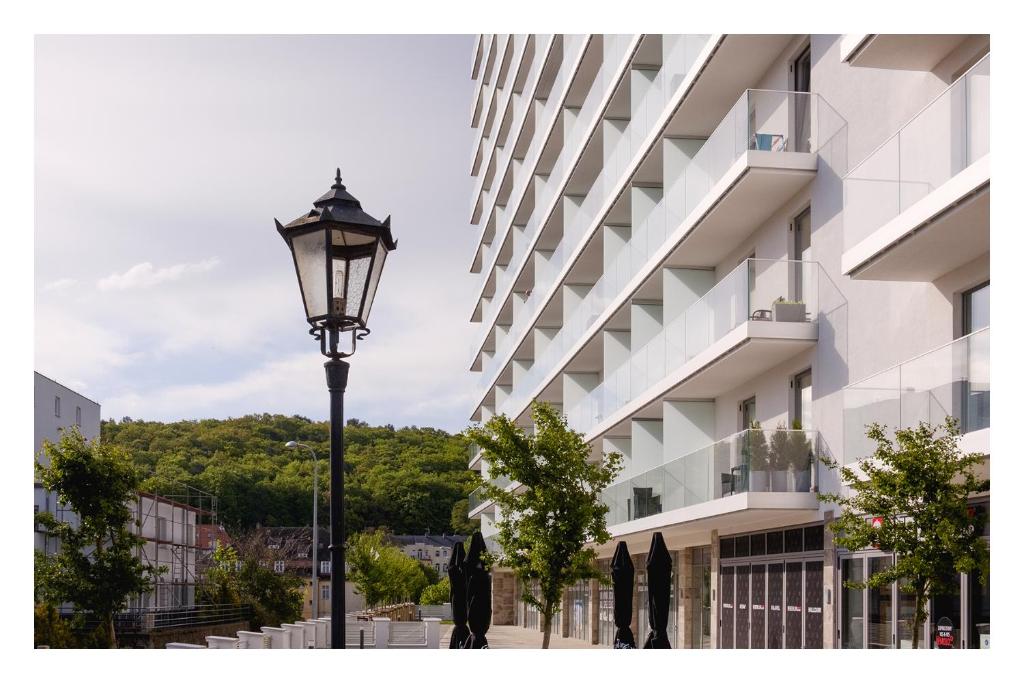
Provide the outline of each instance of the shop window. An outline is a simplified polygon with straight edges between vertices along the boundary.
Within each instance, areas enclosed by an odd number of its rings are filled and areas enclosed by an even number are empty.
[[[720,539],[720,559],[726,559],[734,557],[735,551],[735,539],[731,538]]]
[[[785,532],[785,553],[796,553],[803,552],[803,528],[798,528],[794,529],[787,529]]]
[[[766,554],[771,555],[784,553],[783,538],[783,531],[774,531],[766,533]]]
[[[804,550],[808,552],[823,550],[824,546],[824,526],[813,526],[804,529]]]
[[[735,549],[734,556],[738,558],[743,557],[750,557],[750,536],[742,536],[735,539]]]
[[[751,556],[760,556],[766,554],[765,535],[763,532],[758,534],[754,534],[749,537],[749,547]]]

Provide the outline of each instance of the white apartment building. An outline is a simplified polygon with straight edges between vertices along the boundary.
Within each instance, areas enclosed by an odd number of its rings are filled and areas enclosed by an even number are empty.
[[[136,553],[144,564],[162,569],[151,591],[131,600],[131,608],[180,608],[195,605],[197,541],[196,523],[216,512],[216,503],[212,496],[188,487],[182,487],[183,493],[168,497],[142,492],[132,506],[133,531],[144,541]],[[101,405],[37,372],[34,376],[34,414],[35,460],[45,465],[44,442],[59,442],[63,430],[77,427],[87,441],[101,438]],[[46,491],[36,476],[34,482],[35,512],[51,512],[59,520],[77,524],[77,514],[59,504],[56,494]],[[59,552],[59,541],[40,526],[34,525],[34,548],[48,555]]]
[[[614,542],[597,549],[606,564],[618,540],[627,541],[637,568],[634,631],[642,641],[647,629],[644,557],[654,531],[662,531],[675,559],[670,639],[680,648],[907,648],[913,601],[896,589],[859,591],[842,586],[886,566],[892,556],[838,547],[825,524],[836,512],[817,500],[817,492],[838,490],[837,477],[813,457],[825,453],[849,464],[871,452],[863,427],[874,420],[894,427],[959,418],[963,450],[989,452],[989,38],[981,35],[499,35],[480,36],[472,60],[473,190],[471,216],[477,246],[471,266],[478,293],[470,319],[480,325],[469,368],[481,378],[473,421],[504,413],[528,427],[531,400],[554,403],[600,453],[621,452],[625,469],[605,494]],[[956,647],[988,647],[988,591],[975,576],[961,576],[961,594],[934,601],[923,642],[929,643],[939,616],[953,620]],[[570,590],[554,630],[564,636],[611,644],[611,591],[592,581]],[[494,622],[538,627],[537,615],[522,607],[514,580],[498,572],[494,580]],[[473,494],[469,511],[492,541],[500,510]],[[468,465],[488,477],[480,453]]]

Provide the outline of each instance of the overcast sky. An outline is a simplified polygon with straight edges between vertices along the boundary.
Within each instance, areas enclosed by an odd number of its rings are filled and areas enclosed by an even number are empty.
[[[307,211],[332,182],[335,166],[368,213],[382,220],[389,213],[399,246],[387,262],[369,324],[373,331],[352,359],[345,415],[379,423],[461,429],[468,422],[473,381],[468,372],[472,283],[468,270],[474,232],[468,221],[471,180],[467,172],[473,131],[469,128],[472,36],[315,37],[39,37],[36,42],[35,369],[102,403],[103,416],[169,420],[271,412],[327,418],[327,393],[319,348],[308,334],[292,263],[272,219],[286,222]]]

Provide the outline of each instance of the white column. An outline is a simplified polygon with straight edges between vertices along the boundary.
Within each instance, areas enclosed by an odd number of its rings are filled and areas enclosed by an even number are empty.
[[[317,645],[317,639],[316,635],[317,631],[315,622],[307,620],[308,621],[297,622],[297,625],[303,626],[303,648],[315,648]]]
[[[384,617],[373,617],[374,627],[374,649],[387,649],[390,637],[390,618]]]
[[[428,617],[423,619],[426,625],[426,637],[427,649],[439,649],[440,645],[440,618]]]
[[[248,631],[238,631],[237,633],[239,640],[244,642],[247,649],[270,649],[270,638],[267,634]]]

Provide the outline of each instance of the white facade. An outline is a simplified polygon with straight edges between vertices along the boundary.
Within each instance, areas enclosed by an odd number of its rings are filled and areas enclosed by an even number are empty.
[[[35,371],[34,376],[34,434],[35,460],[46,465],[43,447],[45,441],[56,443],[60,440],[62,430],[77,427],[85,438],[90,441],[100,436],[101,410],[100,404]],[[71,519],[71,513],[58,506],[56,495],[45,491],[38,482],[38,477],[34,477],[34,503],[36,512],[52,512],[60,519]],[[34,534],[34,549],[49,553],[56,552],[55,540],[37,528]]]
[[[714,35],[480,36],[473,59],[472,126],[478,131],[470,168],[477,181],[470,209],[478,246],[471,267],[479,294],[470,318],[481,328],[468,362],[481,379],[474,421],[503,413],[528,426],[531,400],[551,401],[599,452],[622,452],[625,469],[606,495],[611,533],[641,556],[658,530],[676,554],[678,597],[674,609],[676,647],[894,647],[906,643],[899,595],[885,614],[854,614],[870,605],[842,589],[843,574],[874,561],[844,553],[821,528],[834,511],[818,502],[816,492],[836,490],[836,476],[812,458],[825,453],[849,463],[868,453],[863,426],[877,420],[893,427],[957,416],[965,432],[963,448],[988,453],[989,107],[988,36]],[[956,631],[964,648],[979,642],[982,599],[966,576]],[[471,496],[470,512],[492,538],[497,510],[486,500]],[[753,613],[777,580],[786,610]],[[476,453],[469,464],[486,477],[486,464]],[[793,571],[780,579],[771,567],[790,565]],[[768,552],[789,530],[790,545]],[[765,551],[751,559],[748,542]],[[598,549],[610,558],[614,543]]]

